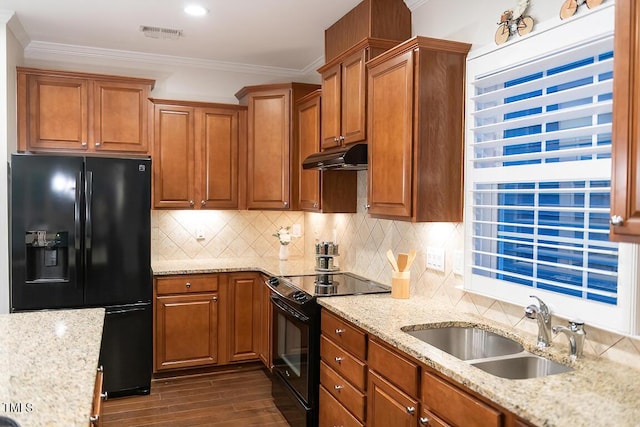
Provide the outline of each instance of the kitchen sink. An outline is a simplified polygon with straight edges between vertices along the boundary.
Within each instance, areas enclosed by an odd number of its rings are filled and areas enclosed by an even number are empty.
[[[456,326],[421,329],[415,329],[418,325],[402,327],[403,332],[413,336],[433,346],[486,372],[499,377],[510,379],[526,379],[547,376],[572,371],[572,368],[526,351],[520,343],[492,332],[475,327],[460,327]]]
[[[519,357],[505,358],[497,359],[489,361],[482,361],[471,363],[471,365],[496,376],[511,379],[523,379],[534,378],[572,371],[572,368],[545,358],[539,357],[531,354]]]
[[[523,352],[523,347],[515,341],[486,330],[473,327],[448,327],[414,330],[405,330],[412,327],[406,327],[403,331],[449,354],[462,360],[473,360],[518,353]]]

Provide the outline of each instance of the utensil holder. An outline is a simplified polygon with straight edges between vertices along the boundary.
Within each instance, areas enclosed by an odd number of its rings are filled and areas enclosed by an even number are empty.
[[[392,290],[391,294],[392,298],[406,299],[409,298],[410,282],[410,271],[392,271]]]

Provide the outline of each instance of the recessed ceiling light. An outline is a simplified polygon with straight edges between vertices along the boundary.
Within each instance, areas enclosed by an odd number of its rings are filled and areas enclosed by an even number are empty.
[[[184,12],[189,15],[194,16],[203,16],[207,14],[208,12],[209,11],[205,8],[199,5],[189,5],[184,8]]]

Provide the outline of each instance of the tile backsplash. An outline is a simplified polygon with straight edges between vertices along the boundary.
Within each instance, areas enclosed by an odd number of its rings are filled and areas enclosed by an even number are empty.
[[[455,251],[463,249],[464,228],[462,223],[414,223],[370,218],[366,213],[366,171],[358,172],[358,212],[354,214],[321,214],[297,212],[259,211],[200,211],[152,210],[152,256],[154,261],[246,257],[277,257],[279,248],[278,238],[272,236],[281,226],[302,225],[302,237],[293,239],[289,247],[290,257],[314,259],[314,242],[337,239],[341,256],[335,260],[342,269],[388,284],[391,280],[391,270],[385,256],[386,250],[391,249],[396,253],[416,249],[418,254],[411,270],[411,295],[420,295],[439,300],[443,305],[460,308],[533,334],[537,331],[536,322],[524,317],[525,308],[462,291],[463,278],[453,273],[453,259]],[[588,354],[608,359],[640,369],[640,338],[623,336],[586,325],[587,337],[584,350]],[[446,249],[445,272],[427,270],[425,253],[428,246]],[[566,346],[564,335],[554,341],[560,346]],[[196,239],[197,231],[204,233],[204,239]],[[554,323],[565,323],[562,319],[556,318]]]

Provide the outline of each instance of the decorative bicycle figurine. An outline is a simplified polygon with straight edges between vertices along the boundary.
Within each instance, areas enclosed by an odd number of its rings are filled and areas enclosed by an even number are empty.
[[[565,0],[560,10],[560,18],[563,20],[572,16],[576,13],[578,7],[585,3],[589,9],[599,6],[604,0]]]
[[[529,0],[519,0],[515,9],[505,10],[501,16],[494,38],[496,44],[500,45],[507,41],[509,37],[517,32],[521,36],[525,35],[532,31],[534,23],[533,17],[529,16],[523,15],[529,4]],[[576,2],[580,0],[572,0]]]

